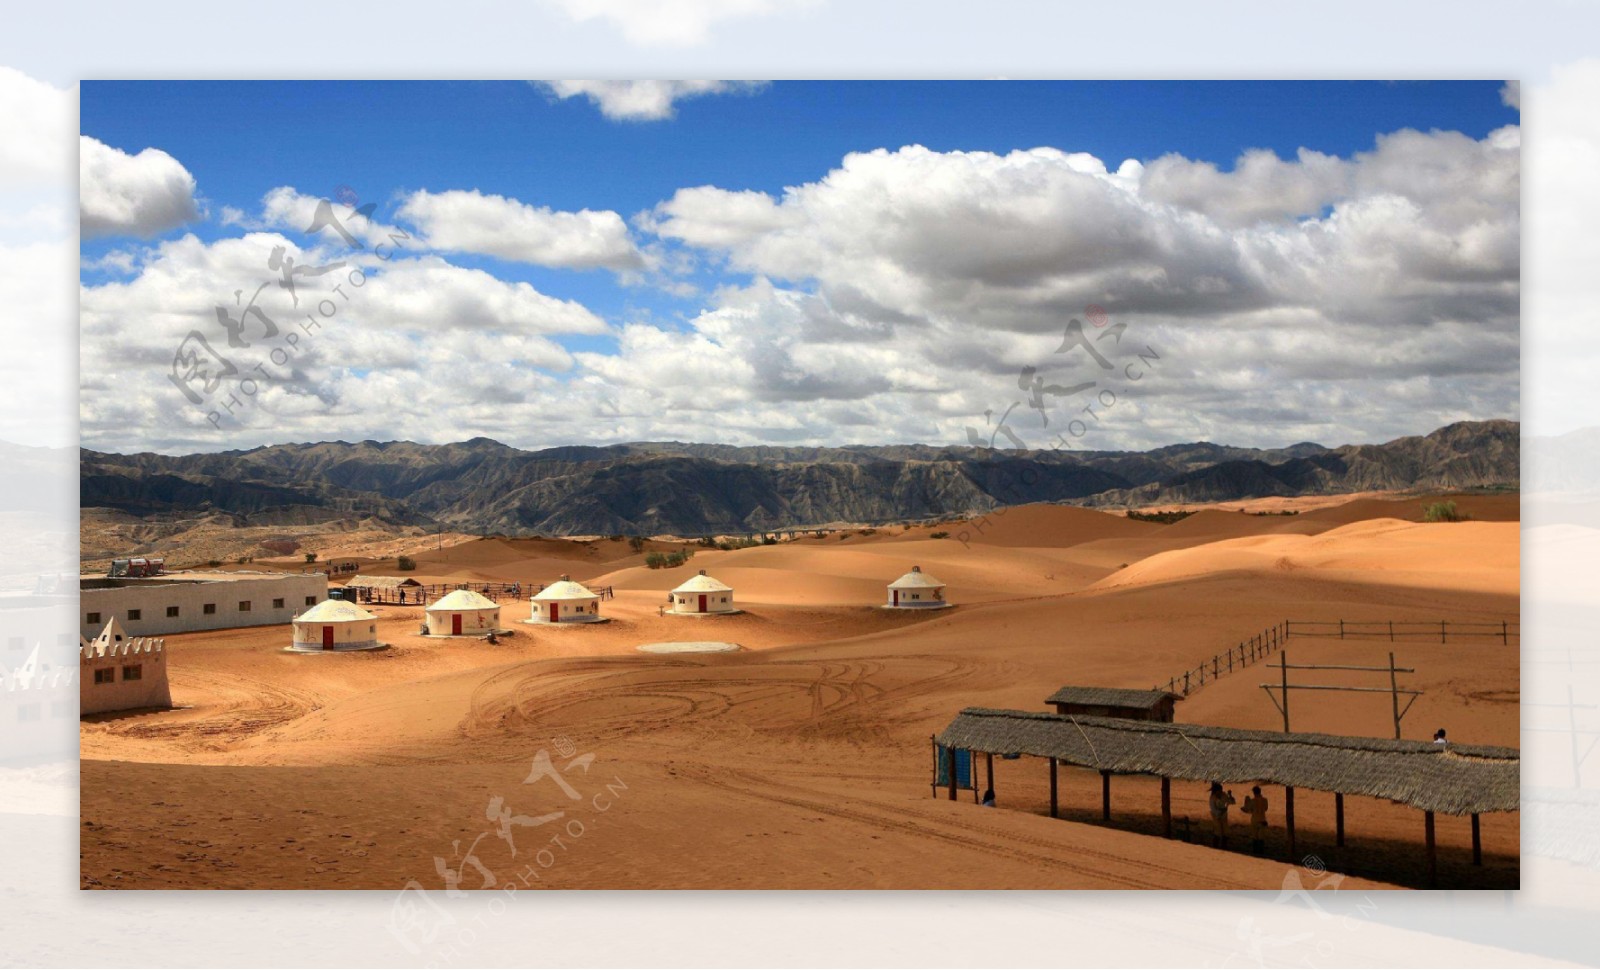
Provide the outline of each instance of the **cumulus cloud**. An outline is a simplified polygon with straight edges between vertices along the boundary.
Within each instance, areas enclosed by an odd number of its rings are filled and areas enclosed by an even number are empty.
[[[773,195],[705,186],[681,190],[641,219],[641,226],[774,284],[761,284],[694,320],[688,339],[630,333],[619,361],[581,361],[617,383],[629,373],[672,373],[674,355],[720,358],[724,382],[748,381],[747,401],[787,400],[787,421],[801,438],[839,441],[839,407],[868,416],[871,441],[962,440],[964,428],[984,424],[1028,394],[1017,382],[1026,366],[1065,387],[1102,376],[1085,355],[1057,357],[1065,323],[1093,303],[1128,325],[1128,348],[1157,348],[1161,373],[1122,399],[1097,448],[1204,438],[1268,445],[1309,438],[1335,443],[1412,433],[1467,417],[1516,416],[1518,404],[1520,130],[1506,127],[1479,141],[1457,133],[1401,131],[1378,138],[1373,149],[1345,159],[1304,151],[1291,160],[1250,152],[1230,170],[1173,156],[1144,167],[1046,148],[1008,153],[936,152],[918,146],[853,154],[818,179]],[[862,345],[894,351],[884,360],[862,351]],[[1045,431],[1045,414],[1034,414],[1036,434]]]
[[[584,210],[569,213],[530,205],[515,199],[472,191],[454,190],[436,193],[417,191],[404,199],[397,216],[417,227],[426,245],[437,249],[482,254],[513,261],[558,268],[632,270],[643,268],[645,261],[634,244],[621,217],[616,212]]]
[[[71,172],[72,137],[75,132],[75,90],[60,89],[8,67],[0,67],[0,116],[6,119],[6,137],[0,140],[0,184],[9,189],[23,187],[54,186],[60,181],[62,172]]]
[[[706,95],[732,93],[748,93],[759,89],[766,82],[756,81],[697,80],[568,80],[539,82],[550,93],[563,100],[580,96],[589,99],[609,119],[630,121],[657,121],[674,117],[677,102]]]
[[[557,338],[572,335],[605,336],[611,328],[583,305],[432,256],[397,256],[333,247],[305,248],[280,233],[254,232],[209,244],[190,234],[152,247],[134,278],[81,287],[81,426],[85,446],[128,450],[130,429],[146,429],[138,446],[172,450],[210,450],[242,440],[319,440],[340,436],[452,440],[509,427],[522,402],[556,393],[556,375],[571,370],[574,360]],[[307,270],[290,293],[268,265],[274,253]],[[188,400],[171,377],[189,378],[191,359],[207,369],[187,385],[201,401]],[[207,420],[231,396],[240,402],[220,429]]]
[[[149,238],[200,218],[195,196],[195,179],[175,158],[157,148],[145,148],[134,156],[87,136],[80,136],[80,227],[84,238],[119,235]]]
[[[603,20],[622,32],[628,42],[643,46],[690,46],[706,42],[712,25],[720,22],[799,10],[816,5],[819,0],[548,0],[553,6],[578,23]]]

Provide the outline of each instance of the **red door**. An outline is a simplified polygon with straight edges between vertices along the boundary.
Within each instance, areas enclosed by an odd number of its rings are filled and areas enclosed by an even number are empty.
[[[898,607],[899,594],[899,590],[892,590],[893,601],[893,605]]]
[[[326,650],[330,650],[334,649],[334,628],[331,626],[322,626],[322,649]]]
[[[462,616],[459,614],[452,614],[452,635],[461,635],[463,631],[462,622]]]
[[[699,594],[699,612],[703,613],[707,611],[707,594]]]
[[[559,622],[559,603],[551,602],[549,608],[549,619],[551,623]]]

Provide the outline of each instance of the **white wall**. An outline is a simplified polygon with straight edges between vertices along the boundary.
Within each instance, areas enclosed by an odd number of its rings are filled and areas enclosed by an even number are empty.
[[[162,636],[175,633],[288,623],[299,613],[327,598],[328,586],[325,574],[312,573],[229,580],[175,582],[133,580],[119,587],[81,590],[78,619],[82,637],[92,640],[103,629],[107,620],[115,617],[130,636]],[[166,616],[168,607],[178,607],[178,617]],[[252,607],[247,612],[239,609],[241,601],[248,601]],[[215,613],[206,614],[205,604],[214,604]],[[138,610],[139,619],[131,618],[130,611]],[[273,605],[277,599],[284,601],[280,608]],[[187,578],[181,573],[171,579]],[[98,612],[98,619],[89,618]]]

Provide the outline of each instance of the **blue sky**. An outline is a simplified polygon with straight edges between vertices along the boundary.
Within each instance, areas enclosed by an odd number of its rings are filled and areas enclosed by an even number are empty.
[[[821,298],[829,311],[861,301],[840,323],[864,340],[886,327],[941,328],[973,304],[866,296],[818,251],[837,246],[838,235],[774,255],[796,229],[705,243],[704,226],[662,207],[687,188],[714,186],[723,202],[749,190],[782,202],[786,188],[820,184],[851,153],[921,144],[945,163],[966,152],[1002,159],[1040,147],[1095,156],[1113,174],[1127,158],[1147,166],[1140,201],[1201,213],[1223,233],[1263,232],[1327,217],[1362,194],[1392,196],[1399,165],[1477,165],[1465,143],[1391,153],[1381,191],[1364,187],[1354,159],[1394,131],[1455,133],[1480,146],[1519,121],[1499,82],[779,82],[676,100],[668,117],[644,120],[609,118],[599,97],[557,97],[548,87],[522,82],[84,82],[81,94],[82,134],[130,156],[153,147],[192,176],[196,216],[176,224],[84,235],[85,286],[116,288],[160,261],[160,245],[189,236],[209,247],[244,235],[227,208],[255,217],[267,192],[283,186],[313,198],[349,185],[386,225],[412,193],[475,192],[557,212],[616,212],[652,265],[647,273],[540,264],[457,247],[440,258],[581,306],[606,323],[606,333],[540,331],[567,352],[622,355],[622,329],[632,324],[705,337],[722,353],[732,347],[695,322],[722,309],[717,292],[772,280],[779,290],[771,305]],[[951,382],[902,389],[920,400],[871,402],[863,381],[802,402],[805,387],[828,382],[815,374],[784,391],[750,386],[748,399],[780,407],[862,400],[876,438],[948,435],[962,423],[948,396],[973,394]],[[992,263],[1018,258],[1009,251],[986,256],[972,284],[993,290],[982,308],[1071,304],[1059,271],[1036,293],[998,284]],[[1386,435],[1395,423],[1313,421],[1290,406],[1262,438]],[[762,419],[724,432],[734,442],[817,440],[851,433],[818,413],[802,427]],[[998,375],[1014,369],[1021,345],[991,345],[1056,327],[1041,320],[940,336],[955,341],[988,335],[983,367]],[[1181,330],[1183,316],[1162,305],[1098,280],[1088,297],[1149,320],[1151,328]],[[894,262],[892,272],[937,290],[939,257],[923,265],[901,240],[838,259]],[[1438,417],[1514,407],[1502,376],[1498,394],[1481,385],[1431,408]],[[910,198],[890,219],[939,219],[942,205],[970,209],[996,187],[955,189],[958,200]],[[207,433],[190,413],[146,444],[164,450],[207,450]],[[1236,210],[1240,198],[1275,193],[1294,180],[1294,204],[1267,201],[1265,219],[1224,214],[1196,194],[1213,193]],[[1162,443],[1157,437],[1221,434],[1229,423],[1217,415],[1144,437],[1130,430],[1098,445]],[[1430,295],[1429,322],[1451,330],[1482,325],[1503,335],[1506,319],[1463,321],[1452,296]],[[1265,148],[1287,164],[1257,187],[1233,169],[1240,153]],[[527,407],[597,368],[580,363],[542,368],[555,384],[519,391]],[[1185,162],[1165,196],[1147,202],[1150,164],[1174,154]],[[1349,163],[1333,189],[1295,159],[1303,148]],[[763,363],[753,348],[737,362],[758,377],[767,364],[786,374],[808,368],[792,346],[782,364]],[[1143,276],[1187,266],[1190,257],[1166,253],[1137,257]],[[600,423],[588,435],[660,434],[660,423]],[[233,436],[261,443],[284,422],[240,420]],[[327,378],[306,374],[341,419],[351,416],[355,399],[339,404]],[[1025,201],[1044,173],[997,189]],[[1452,204],[1443,195],[1410,199],[1425,215]],[[1075,205],[1051,189],[1040,204],[1060,204],[1069,232]],[[418,422],[355,421],[378,436]],[[1010,174],[947,169],[953,179],[1007,179]],[[652,212],[683,230],[656,232],[640,214]],[[869,222],[841,234],[867,239],[885,224]],[[514,444],[563,444],[540,431]],[[1366,322],[1381,309],[1351,308],[1350,322]],[[110,253],[126,256],[118,269],[96,269]],[[351,362],[343,369],[362,378],[374,368]],[[1216,166],[1218,179],[1191,171],[1205,162]],[[294,238],[295,228],[251,223]],[[1017,233],[1042,231],[1022,216]],[[1330,406],[1347,396],[1325,387]],[[215,293],[195,293],[202,310]],[[218,281],[222,294],[245,284]],[[796,204],[789,215],[815,222]],[[1250,297],[1252,312],[1272,301]],[[1440,162],[1433,149],[1460,154]],[[476,430],[503,437],[504,426]],[[1416,297],[1396,291],[1396,306]],[[1213,320],[1216,306],[1195,311]]]

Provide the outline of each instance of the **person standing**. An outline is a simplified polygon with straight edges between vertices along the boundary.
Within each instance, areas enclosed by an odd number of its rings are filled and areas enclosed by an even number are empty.
[[[1212,782],[1210,792],[1209,805],[1214,825],[1214,847],[1226,849],[1227,843],[1228,808],[1237,802],[1231,791],[1224,791],[1220,782]]]
[[[1266,815],[1269,805],[1259,786],[1253,786],[1251,796],[1247,797],[1242,806],[1243,810],[1248,814],[1250,822],[1251,841],[1252,851],[1257,855],[1263,854],[1264,846],[1264,834],[1267,826]]]

